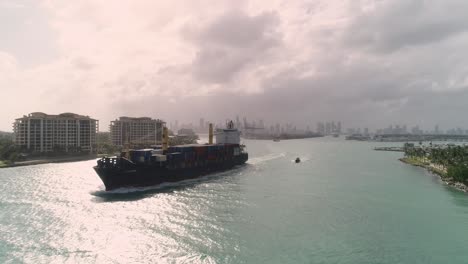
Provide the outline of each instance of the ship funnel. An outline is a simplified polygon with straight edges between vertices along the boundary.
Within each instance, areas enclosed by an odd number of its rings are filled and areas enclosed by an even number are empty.
[[[213,125],[211,122],[209,125],[209,142],[207,143],[212,144],[213,144]]]
[[[163,127],[163,136],[162,134],[163,138],[162,145],[162,150],[165,151],[168,149],[168,129],[167,127]]]

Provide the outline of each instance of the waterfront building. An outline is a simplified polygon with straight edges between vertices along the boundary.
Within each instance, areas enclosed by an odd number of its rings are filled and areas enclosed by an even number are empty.
[[[72,113],[64,113],[57,115],[50,115],[40,112],[35,112],[16,119],[13,125],[14,135],[14,140],[16,145],[25,150],[32,152],[87,152],[91,153],[95,151],[96,139],[96,134],[98,130],[98,120],[85,116]]]
[[[415,135],[419,135],[423,134],[423,132],[419,127],[417,124],[416,126],[414,126],[411,130],[411,134]]]
[[[165,122],[159,119],[153,119],[149,117],[141,117],[137,118],[131,117],[121,117],[113,121],[111,121],[110,128],[111,141],[113,145],[123,147],[126,143],[130,146],[145,146],[158,145],[162,144],[162,133]],[[177,121],[176,122],[176,126],[178,126]]]
[[[196,135],[195,131],[193,129],[189,128],[182,128],[178,130],[177,135],[188,136],[192,136]]]
[[[347,134],[350,135],[356,134],[358,132],[353,128],[348,128],[347,130]]]

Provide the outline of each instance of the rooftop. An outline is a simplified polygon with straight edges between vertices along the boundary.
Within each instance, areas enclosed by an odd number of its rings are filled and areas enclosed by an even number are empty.
[[[122,116],[118,118],[120,119],[116,119],[115,121],[154,121],[161,122],[165,123],[165,122],[159,119],[153,119],[150,117],[132,117]]]
[[[76,119],[96,120],[89,117],[90,116],[81,115],[74,113],[69,112],[61,113],[57,115],[51,115],[41,112],[32,112],[26,116],[25,114],[22,118],[17,118],[17,120],[21,119],[34,118],[43,118],[54,119],[52,118],[59,119],[67,119],[71,118]]]

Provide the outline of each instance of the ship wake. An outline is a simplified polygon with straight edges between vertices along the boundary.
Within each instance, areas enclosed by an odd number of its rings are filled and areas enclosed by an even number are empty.
[[[285,153],[273,153],[271,154],[270,154],[258,157],[250,158],[246,163],[254,165],[266,162],[272,160],[285,157],[286,156]]]
[[[299,156],[301,163],[310,161],[311,160],[310,157],[303,157]],[[294,163],[296,162],[296,159],[292,159],[291,162]]]

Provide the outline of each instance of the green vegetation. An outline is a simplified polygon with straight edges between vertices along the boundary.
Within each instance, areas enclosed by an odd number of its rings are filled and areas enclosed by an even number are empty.
[[[108,132],[98,132],[96,138],[97,150],[97,154],[102,154],[111,155],[120,151],[120,149],[112,144],[110,137],[110,133]]]
[[[410,158],[411,157],[407,157],[403,160],[407,163],[415,166],[419,166],[423,167],[427,165],[427,163],[425,163],[420,159],[412,157]]]
[[[12,142],[13,138],[13,133],[11,132],[6,132],[0,131],[0,139],[4,139],[11,140]]]
[[[6,136],[2,136],[1,138],[0,136],[0,167],[4,167],[8,165],[10,163],[15,161],[19,159],[20,155],[19,154],[19,149],[15,146],[13,141],[11,137]]]
[[[451,178],[457,182],[468,183],[468,146],[457,146],[453,145],[443,146],[432,146],[432,143],[429,147],[421,146],[414,147],[416,146],[409,144],[405,144],[404,150],[405,152],[405,157],[404,161],[413,165],[425,167],[438,174],[444,177]]]

